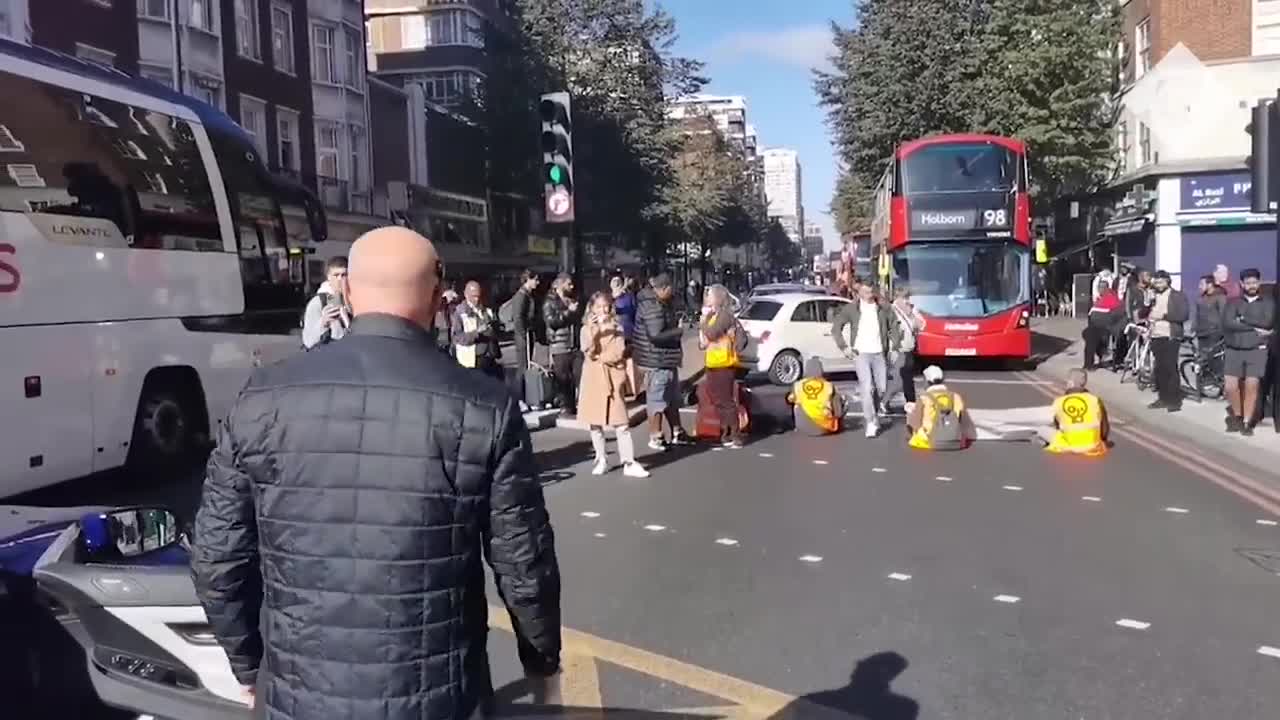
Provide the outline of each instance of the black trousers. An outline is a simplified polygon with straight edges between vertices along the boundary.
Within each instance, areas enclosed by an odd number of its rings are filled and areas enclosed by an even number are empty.
[[[917,399],[914,383],[914,353],[910,352],[902,352],[901,366],[899,370],[899,374],[905,403],[915,403]]]
[[[1180,343],[1179,339],[1162,337],[1151,339],[1151,350],[1153,357],[1153,367],[1154,379],[1159,400],[1167,406],[1176,407],[1180,406],[1182,401],[1182,394],[1181,383],[1178,371],[1178,362]]]
[[[580,352],[574,351],[552,356],[553,374],[560,408],[569,415],[577,415],[577,391],[582,365],[582,356]]]
[[[1108,328],[1088,324],[1082,333],[1085,344],[1084,355],[1084,369],[1094,369],[1098,363],[1111,334]]]

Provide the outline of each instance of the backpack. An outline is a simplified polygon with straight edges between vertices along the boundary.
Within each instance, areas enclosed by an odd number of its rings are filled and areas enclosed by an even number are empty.
[[[964,438],[961,418],[955,407],[955,395],[949,391],[943,390],[937,390],[926,393],[932,401],[931,405],[934,415],[934,420],[929,433],[929,447],[933,450],[958,450],[964,448]]]
[[[499,322],[504,326],[509,328],[514,327],[516,319],[515,313],[516,311],[515,301],[519,293],[517,292],[500,305],[497,315]]]

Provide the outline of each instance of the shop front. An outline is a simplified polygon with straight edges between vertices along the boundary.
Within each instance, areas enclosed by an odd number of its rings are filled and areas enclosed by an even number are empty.
[[[1135,184],[1121,197],[1114,202],[1110,218],[1103,227],[1101,233],[1109,246],[1113,270],[1125,263],[1141,268],[1154,269],[1157,262],[1156,241],[1156,232],[1159,207],[1159,194],[1157,190],[1149,189],[1143,184]]]
[[[1275,216],[1250,212],[1251,178],[1247,171],[1233,171],[1185,176],[1180,178],[1180,203],[1177,219],[1181,232],[1177,270],[1181,274],[1183,289],[1193,287],[1197,278],[1211,273],[1218,264],[1226,264],[1235,276],[1243,269],[1252,267],[1260,270],[1264,280],[1275,280],[1278,255]]]

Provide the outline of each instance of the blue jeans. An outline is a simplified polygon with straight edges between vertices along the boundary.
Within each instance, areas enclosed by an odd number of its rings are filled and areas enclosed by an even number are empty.
[[[855,366],[858,379],[864,421],[868,424],[878,424],[878,419],[877,407],[879,398],[884,397],[887,387],[887,365],[886,358],[883,353],[858,353],[855,359]]]

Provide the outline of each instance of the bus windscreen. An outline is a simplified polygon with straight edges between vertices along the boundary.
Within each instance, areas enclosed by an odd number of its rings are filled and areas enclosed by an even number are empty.
[[[1005,147],[990,143],[948,143],[921,147],[903,159],[901,172],[904,194],[909,196],[936,193],[1002,192],[1013,190],[1018,183],[1018,155]]]
[[[1013,243],[938,243],[909,244],[892,255],[895,286],[908,288],[913,303],[925,315],[943,318],[982,318],[1008,310],[1030,301],[1029,272],[1030,254],[1027,248]]]

